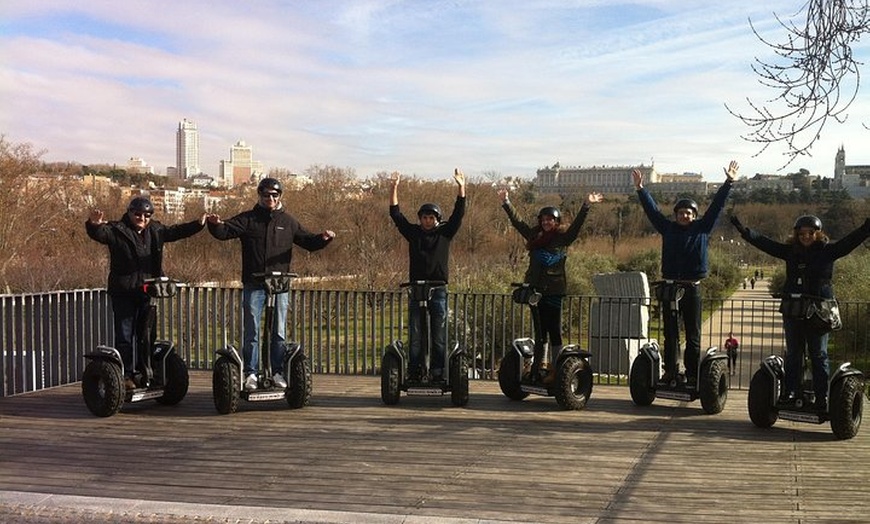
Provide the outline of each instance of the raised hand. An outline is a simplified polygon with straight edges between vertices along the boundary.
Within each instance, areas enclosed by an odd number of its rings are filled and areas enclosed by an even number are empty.
[[[643,174],[637,169],[633,169],[631,173],[634,185],[638,189],[642,188],[643,184]]]
[[[99,225],[105,223],[104,217],[104,213],[99,209],[93,209],[90,213],[89,218],[89,222],[94,225]]]
[[[732,160],[727,168],[723,168],[725,172],[726,176],[728,180],[732,181],[736,180],[738,175],[738,171],[739,167],[736,161]]]

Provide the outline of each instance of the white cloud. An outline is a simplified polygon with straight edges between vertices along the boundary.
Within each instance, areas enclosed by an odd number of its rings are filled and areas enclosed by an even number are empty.
[[[488,171],[531,177],[535,169],[557,161],[572,165],[648,163],[653,158],[661,171],[701,171],[716,180],[730,157],[738,158],[746,173],[774,171],[785,162],[780,149],[752,158],[758,147],[738,138],[749,130],[726,112],[724,104],[740,107],[747,95],[761,101],[773,94],[760,88],[749,66],[768,50],[749,32],[749,16],[763,32],[775,30],[771,12],[786,15],[800,7],[793,1],[779,0],[761,7],[748,0],[729,2],[639,1],[622,3],[583,1],[509,2],[339,1],[246,3],[243,10],[235,2],[87,2],[79,6],[40,1],[6,1],[0,9],[0,95],[6,103],[0,115],[0,129],[10,140],[30,142],[49,151],[45,159],[124,163],[131,156],[142,157],[161,171],[174,163],[174,133],[180,119],[188,118],[200,125],[203,169],[214,174],[234,141],[245,139],[265,166],[301,170],[315,163],[355,168],[360,176],[396,169],[424,176],[441,176],[458,164],[470,174]],[[870,106],[857,100],[848,124],[830,126],[809,157],[793,164],[830,177],[837,146],[845,144],[851,162],[870,163],[860,157],[868,132],[859,124],[870,119]]]

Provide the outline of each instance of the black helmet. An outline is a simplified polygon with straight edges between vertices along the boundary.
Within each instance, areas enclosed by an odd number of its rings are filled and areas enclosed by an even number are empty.
[[[689,209],[693,211],[696,216],[698,215],[698,208],[697,204],[694,200],[686,198],[678,200],[674,206],[674,213],[676,213],[681,209]]]
[[[543,216],[552,216],[557,223],[561,223],[561,214],[558,208],[551,206],[541,208],[537,216],[539,222]]]
[[[435,215],[436,219],[440,222],[442,217],[442,213],[440,208],[437,204],[431,203],[424,203],[419,209],[417,214],[418,218],[422,217],[425,214],[430,214]]]
[[[822,229],[822,223],[820,219],[816,216],[812,215],[802,215],[795,221],[793,229],[796,230],[803,228],[810,228],[814,230],[818,231]]]
[[[283,193],[283,190],[281,182],[274,178],[268,177],[262,179],[259,183],[257,189],[257,193],[262,194],[272,191],[277,192],[279,195]]]
[[[139,196],[132,199],[128,205],[127,211],[131,213],[145,213],[152,214],[154,213],[154,209],[153,205],[150,200],[146,197]]]

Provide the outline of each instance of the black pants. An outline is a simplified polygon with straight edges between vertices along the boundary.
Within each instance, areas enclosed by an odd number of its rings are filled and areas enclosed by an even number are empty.
[[[664,359],[665,373],[674,377],[678,370],[677,362],[680,346],[680,318],[684,323],[686,340],[684,356],[684,363],[687,378],[696,378],[700,350],[701,328],[701,298],[699,285],[685,284],[672,284],[683,287],[684,291],[683,298],[679,300],[677,310],[673,309],[669,303],[662,304],[664,320]]]
[[[561,312],[562,314],[561,301],[556,305],[549,301],[545,298],[537,305],[538,311],[538,319],[533,314],[536,347],[543,347],[548,340],[551,348],[562,345],[561,324]]]

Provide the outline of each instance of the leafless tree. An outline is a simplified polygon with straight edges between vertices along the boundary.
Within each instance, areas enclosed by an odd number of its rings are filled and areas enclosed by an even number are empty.
[[[777,94],[760,104],[747,98],[749,108],[742,112],[726,106],[729,112],[751,128],[750,132],[741,137],[748,141],[762,144],[759,154],[775,143],[782,143],[787,146],[785,167],[801,155],[809,155],[811,148],[831,120],[842,124],[847,118],[847,110],[856,97],[860,86],[860,68],[863,64],[855,59],[851,48],[870,28],[870,11],[867,0],[807,0],[801,9],[789,19],[785,20],[774,14],[777,21],[786,32],[785,42],[772,42],[762,37],[750,19],[750,24],[755,35],[776,54],[777,58],[771,61],[756,59],[753,69],[762,85],[771,89]]]

